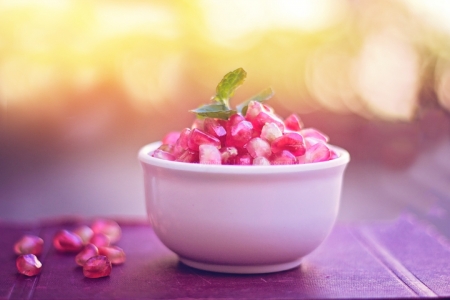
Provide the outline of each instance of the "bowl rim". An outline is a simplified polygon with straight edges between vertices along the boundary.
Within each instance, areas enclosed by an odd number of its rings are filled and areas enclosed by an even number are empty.
[[[153,151],[159,147],[162,143],[158,141],[146,145],[141,148],[138,153],[138,158],[141,163],[167,169],[183,171],[206,173],[235,174],[263,174],[286,173],[295,173],[319,170],[328,169],[339,166],[346,165],[350,160],[349,152],[344,149],[333,145],[329,145],[333,150],[337,152],[338,157],[332,160],[305,164],[285,165],[256,166],[224,165],[215,165],[199,164],[171,161],[155,158],[149,155]]]

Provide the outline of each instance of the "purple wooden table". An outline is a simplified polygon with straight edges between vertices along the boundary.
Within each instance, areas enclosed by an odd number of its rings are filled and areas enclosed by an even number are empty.
[[[123,236],[118,245],[124,249],[127,255],[126,264],[114,266],[110,277],[98,279],[85,278],[80,267],[75,264],[73,254],[62,254],[55,251],[49,242],[56,230],[63,228],[71,229],[83,221],[59,221],[38,224],[34,226],[8,223],[0,223],[0,299],[158,299],[181,298],[265,298],[290,299],[307,298],[311,299],[360,298],[401,298],[450,296],[450,250],[447,238],[436,230],[431,224],[411,214],[406,214],[394,221],[351,224],[337,224],[332,233],[322,246],[306,258],[300,267],[284,272],[254,275],[238,275],[215,273],[197,270],[179,263],[176,256],[161,244],[149,225],[122,222]],[[43,268],[40,275],[32,278],[18,274],[15,267],[15,256],[12,250],[13,243],[26,233],[38,234],[47,242],[42,256]]]

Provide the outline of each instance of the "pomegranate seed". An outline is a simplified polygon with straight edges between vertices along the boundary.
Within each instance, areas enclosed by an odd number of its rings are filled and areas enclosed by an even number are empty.
[[[266,104],[263,104],[263,106],[266,111],[266,112],[274,114],[272,113],[274,113],[274,109],[270,106]]]
[[[254,128],[256,132],[261,132],[263,127],[266,123],[275,123],[279,128],[281,132],[284,132],[285,127],[283,122],[276,116],[263,111],[256,116],[252,122]]]
[[[238,114],[233,114],[229,119],[226,126],[227,132],[229,132],[232,126],[233,126],[245,120],[245,119],[242,115]]]
[[[94,234],[90,240],[89,242],[94,245],[98,247],[108,246],[111,244],[110,239],[108,236],[102,233],[94,233]]]
[[[176,160],[176,161],[181,162],[194,163],[198,163],[199,161],[199,154],[200,153],[189,150],[184,150],[178,157]]]
[[[226,134],[227,133],[225,128],[216,120],[212,118],[206,118],[204,121],[204,128],[206,133],[217,138],[221,140],[221,139],[225,138]]]
[[[300,131],[303,126],[303,125],[299,117],[295,114],[291,114],[291,115],[287,117],[284,121],[284,123],[287,129],[294,131]]]
[[[262,128],[261,132],[260,137],[266,140],[271,143],[274,140],[279,137],[283,135],[283,134],[278,126],[274,123],[266,123]]]
[[[259,157],[264,157],[269,158],[272,153],[270,144],[262,138],[257,137],[252,139],[247,143],[246,148],[247,149],[249,154],[254,158]]]
[[[99,251],[97,247],[93,244],[89,243],[84,247],[82,251],[77,254],[75,258],[75,262],[79,265],[83,267],[86,262],[86,261],[92,257],[99,255]]]
[[[100,255],[103,255],[107,257],[109,261],[113,264],[121,264],[125,262],[126,258],[125,252],[120,247],[114,246],[111,246],[107,247],[101,247],[98,249]]]
[[[308,137],[309,138],[314,138],[320,140],[324,142],[328,142],[329,140],[328,136],[324,134],[318,130],[313,128],[305,128],[300,131],[300,133],[304,138]]]
[[[223,148],[220,150],[221,154],[221,160],[222,164],[232,164],[234,161],[234,156],[235,158],[238,154],[238,150],[234,147],[225,147],[227,148]]]
[[[236,156],[234,160],[234,164],[239,165],[252,165],[252,157],[247,153],[243,154],[240,154]]]
[[[176,145],[165,144],[161,144],[161,146],[160,146],[156,149],[171,153],[173,150],[175,146]]]
[[[163,138],[162,143],[165,144],[171,145],[175,145],[177,140],[179,139],[180,133],[181,132],[174,131],[172,132],[170,132]]]
[[[318,142],[310,147],[306,152],[305,155],[305,161],[306,163],[319,162],[326,161],[330,159],[330,151],[328,147],[326,146],[324,142]]]
[[[200,164],[211,164],[220,165],[221,163],[221,154],[219,150],[214,146],[212,145],[204,144],[199,146],[199,159]]]
[[[301,155],[303,156],[298,156],[296,157],[297,161],[297,164],[305,164],[306,162],[305,157],[306,159],[306,155]]]
[[[204,119],[195,119],[191,127],[191,129],[195,129],[204,130]]]
[[[330,149],[330,160],[335,159],[339,157],[337,153],[335,151]]]
[[[295,156],[290,152],[286,150],[282,150],[282,151],[272,156],[271,161],[270,161],[272,165],[286,165],[297,164],[297,160]]]
[[[247,121],[241,121],[231,127],[230,136],[230,140],[228,141],[232,143],[233,144],[228,146],[233,146],[238,148],[242,148],[252,137],[253,133],[253,126],[251,122]]]
[[[294,132],[290,132],[283,135],[276,139],[272,142],[271,147],[273,153],[279,153],[284,150],[291,152],[295,156],[300,156],[304,154],[306,150],[305,145],[303,138],[300,134]]]
[[[112,268],[111,262],[110,262],[106,256],[101,255],[97,255],[92,257],[87,260],[83,266],[83,273],[85,277],[92,278],[97,278],[109,276],[111,272]]]
[[[152,156],[156,158],[162,159],[164,160],[173,161],[175,160],[175,156],[168,152],[158,149],[157,149],[153,152]]]
[[[95,234],[100,233],[102,233],[108,237],[111,243],[115,243],[120,239],[121,235],[121,229],[118,223],[113,220],[109,219],[95,219],[91,226],[92,229]]]
[[[255,118],[261,111],[265,111],[267,112],[266,108],[264,107],[262,103],[255,101],[250,101],[248,105],[247,111],[245,115],[245,119],[251,122],[251,121],[255,119]]]
[[[199,151],[199,146],[203,144],[205,144],[212,145],[219,149],[221,146],[221,144],[220,140],[198,129],[193,129],[189,137],[188,144],[189,149],[193,151]]]
[[[18,255],[32,254],[36,255],[40,255],[42,252],[44,242],[42,238],[32,235],[24,235],[19,241],[15,243],[14,248],[14,252]]]
[[[188,145],[189,137],[192,129],[186,128],[180,132],[180,136],[175,145],[184,150],[187,149],[188,149]]]
[[[270,161],[265,157],[257,157],[253,159],[253,165],[270,165]]]
[[[84,225],[77,228],[72,232],[77,235],[81,238],[81,239],[84,245],[88,244],[90,240],[94,234],[93,230],[89,227],[85,225]]]
[[[42,264],[37,258],[34,254],[24,254],[26,255],[21,255],[17,257],[16,262],[16,266],[19,272],[20,273],[27,276],[34,276],[39,274],[41,270],[42,266]]]
[[[83,241],[78,235],[66,230],[59,230],[55,235],[53,239],[53,244],[56,250],[63,252],[76,252],[80,251],[83,247]]]
[[[304,137],[305,146],[306,150],[310,148],[313,145],[317,144],[317,143],[321,141],[315,138],[309,137]]]

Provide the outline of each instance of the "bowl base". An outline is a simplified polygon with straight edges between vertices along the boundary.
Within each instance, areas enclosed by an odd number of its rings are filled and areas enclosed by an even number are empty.
[[[206,263],[195,261],[180,257],[179,260],[186,265],[195,268],[208,271],[226,273],[248,274],[265,273],[269,273],[283,271],[291,269],[297,267],[301,264],[301,258],[290,262],[278,264],[260,265],[225,265]]]

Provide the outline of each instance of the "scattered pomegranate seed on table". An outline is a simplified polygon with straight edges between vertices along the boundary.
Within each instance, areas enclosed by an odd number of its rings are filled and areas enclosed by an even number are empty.
[[[37,258],[34,254],[24,254],[26,255],[21,255],[17,257],[16,262],[16,266],[18,271],[22,274],[28,276],[35,276],[39,274],[41,272],[42,264]]]
[[[92,257],[99,255],[99,251],[97,247],[93,244],[90,244],[90,243],[86,245],[81,252],[78,253],[75,258],[75,262],[79,265],[83,267],[86,262],[86,261]]]
[[[82,250],[83,246],[83,242],[81,238],[76,234],[67,230],[62,230],[58,231],[55,235],[53,239],[53,244],[56,250],[63,252],[77,252]]]
[[[77,227],[74,231],[62,230],[57,231],[53,238],[53,244],[56,250],[62,252],[78,252],[75,258],[76,264],[82,266],[84,276],[90,278],[98,278],[110,275],[112,268],[112,264],[121,264],[125,262],[126,256],[122,248],[109,245],[116,242],[121,238],[122,231],[118,223],[109,219],[96,219],[90,227],[85,225]],[[16,260],[16,266],[19,273],[29,276],[34,276],[39,274],[42,268],[42,264],[35,255],[41,255],[44,241],[40,238],[32,235],[26,235],[14,244],[13,251],[19,255]],[[179,136],[174,133],[173,136]],[[175,142],[172,137],[172,142]]]
[[[98,278],[105,277],[110,275],[112,269],[112,265],[111,263],[106,256],[100,255],[96,255],[98,256],[94,256],[87,260],[83,266],[83,273],[85,277],[92,278]]]
[[[24,235],[14,246],[14,251],[17,255],[32,254],[39,256],[42,252],[44,242],[43,239],[37,236],[31,235]]]
[[[106,235],[102,233],[98,232],[100,233],[95,233],[92,237],[89,242],[90,243],[98,247],[110,246],[110,238]]]
[[[98,250],[100,255],[103,255],[107,257],[109,261],[113,264],[121,264],[125,262],[126,258],[125,251],[124,253],[123,249],[117,246],[108,246],[106,247],[100,247]]]
[[[107,236],[112,244],[116,243],[120,238],[121,236],[121,229],[118,223],[113,220],[107,219],[97,219],[92,223],[91,227],[94,233],[101,233]]]
[[[78,227],[72,232],[78,235],[81,238],[84,245],[88,244],[94,234],[93,230],[88,226],[84,225]]]

